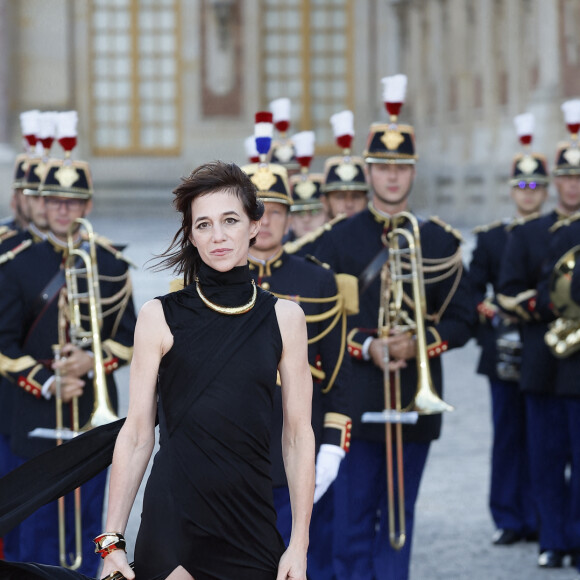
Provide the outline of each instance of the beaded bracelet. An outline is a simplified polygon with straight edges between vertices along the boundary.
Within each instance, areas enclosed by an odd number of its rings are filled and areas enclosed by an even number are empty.
[[[126,551],[126,542],[124,536],[117,532],[106,532],[96,537],[93,541],[96,546],[94,552],[100,554],[104,559],[107,555],[116,550],[121,550]]]

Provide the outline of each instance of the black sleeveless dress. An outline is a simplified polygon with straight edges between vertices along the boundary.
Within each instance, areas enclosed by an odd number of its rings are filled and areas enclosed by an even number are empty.
[[[282,341],[274,308],[275,297],[258,289],[256,304],[249,312],[237,315],[221,314],[204,305],[193,283],[181,291],[160,297],[166,321],[173,335],[173,346],[161,361],[158,384],[160,435],[160,449],[156,455],[145,493],[141,523],[135,549],[135,572],[138,580],[161,580],[181,564],[196,580],[275,580],[279,561],[285,546],[276,528],[276,515],[273,505],[269,453],[271,417],[277,369],[282,350]],[[203,295],[215,303],[226,306],[238,306],[249,301],[253,291],[247,265],[221,274],[204,265],[198,274]]]

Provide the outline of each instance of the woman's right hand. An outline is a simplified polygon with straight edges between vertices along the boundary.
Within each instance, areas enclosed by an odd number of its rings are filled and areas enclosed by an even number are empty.
[[[113,551],[104,558],[104,563],[100,578],[102,579],[116,572],[121,572],[127,580],[132,580],[135,578],[135,574],[129,565],[125,551],[119,549]]]

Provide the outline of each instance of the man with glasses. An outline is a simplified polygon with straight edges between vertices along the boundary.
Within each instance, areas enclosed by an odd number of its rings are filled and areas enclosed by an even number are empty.
[[[540,551],[538,566],[548,568],[561,568],[566,553],[580,549],[580,516],[574,512],[579,504],[576,497],[577,483],[568,481],[567,469],[572,450],[568,431],[571,427],[566,393],[559,391],[558,361],[548,348],[544,339],[548,326],[544,312],[538,307],[537,288],[542,281],[542,267],[549,258],[549,246],[556,224],[567,221],[570,216],[580,210],[580,151],[577,142],[562,144],[557,152],[554,183],[558,194],[557,207],[549,213],[512,228],[502,259],[498,284],[498,304],[509,314],[517,318],[521,323],[522,343],[521,375],[519,383],[525,399],[531,483],[539,519],[539,535]],[[571,387],[576,388],[577,379]]]
[[[28,436],[35,428],[55,428],[56,369],[60,377],[64,425],[71,428],[71,400],[77,398],[81,428],[88,420],[94,407],[95,393],[93,386],[95,357],[89,340],[80,344],[70,342],[65,274],[63,266],[68,251],[67,238],[71,230],[74,247],[89,251],[86,233],[74,227],[75,219],[87,217],[92,207],[93,189],[89,166],[86,162],[53,160],[49,163],[39,188],[43,198],[49,230],[45,241],[30,246],[0,269],[0,370],[5,386],[13,392],[13,409],[10,427],[10,447],[20,464],[55,446],[54,440]],[[131,358],[135,317],[127,261],[114,249],[97,237],[96,248],[102,317],[100,332],[106,387],[113,406],[117,405],[117,393],[112,373]],[[56,503],[43,507],[23,522],[15,532],[18,538],[16,553],[5,553],[6,559],[59,565]],[[83,486],[81,491],[83,537],[93,537],[100,533],[106,471]],[[98,564],[90,545],[83,545],[83,564],[79,570],[88,576],[96,576]],[[88,302],[81,300],[80,310],[83,329],[89,330]],[[73,552],[74,525],[67,521],[67,552]],[[62,360],[55,362],[52,346],[61,344]],[[86,278],[79,275],[79,291],[86,290]],[[72,502],[67,507],[68,517],[72,517]]]
[[[477,372],[488,377],[491,391],[493,434],[489,507],[497,530],[492,539],[493,545],[510,545],[521,540],[533,540],[537,538],[537,517],[531,489],[526,430],[527,429],[524,397],[519,388],[519,365],[517,361],[521,347],[518,321],[502,313],[495,300],[502,255],[505,249],[510,229],[516,225],[537,218],[548,195],[547,187],[549,180],[545,157],[534,152],[514,156],[509,184],[516,211],[515,218],[500,220],[475,229],[476,243],[469,268],[469,274],[474,300],[473,307],[479,313],[479,322],[476,333],[477,340],[482,349]]]

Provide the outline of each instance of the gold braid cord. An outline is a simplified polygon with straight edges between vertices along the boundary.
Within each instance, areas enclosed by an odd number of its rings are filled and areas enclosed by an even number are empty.
[[[308,344],[313,344],[319,341],[330,333],[341,319],[341,336],[340,349],[335,367],[331,376],[322,392],[325,394],[330,391],[335,381],[344,357],[344,353],[346,348],[346,322],[347,314],[345,300],[341,292],[331,297],[315,298],[298,297],[290,295],[285,295],[272,292],[274,296],[299,303],[322,304],[329,304],[332,306],[327,310],[318,314],[309,315],[305,315],[307,324],[319,323],[328,321],[327,326],[317,335],[308,339]],[[312,371],[316,370],[311,367]]]
[[[109,276],[99,275],[99,281],[121,282],[124,281],[123,287],[117,292],[111,296],[101,297],[100,302],[102,310],[102,319],[117,314],[112,328],[111,337],[115,336],[128,303],[131,297],[132,289],[132,283],[128,270],[122,276]],[[69,322],[69,312],[66,306],[67,302],[66,287],[59,298],[59,338],[62,325],[66,328]],[[90,321],[90,316],[86,314],[81,314],[81,321]],[[88,304],[88,298],[80,298],[79,303]]]
[[[441,258],[423,258],[422,263],[422,270],[424,274],[433,274],[424,280],[425,287],[426,285],[438,283],[452,276],[455,276],[452,286],[442,305],[437,312],[426,314],[425,318],[437,324],[443,315],[455,293],[459,284],[463,270],[462,254],[460,246],[452,256]],[[405,293],[403,300],[411,309],[415,308],[414,302],[410,296]],[[410,264],[404,263],[402,268],[410,271]]]

